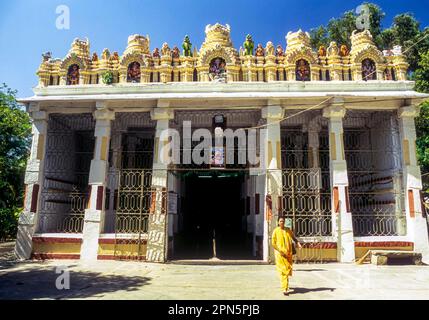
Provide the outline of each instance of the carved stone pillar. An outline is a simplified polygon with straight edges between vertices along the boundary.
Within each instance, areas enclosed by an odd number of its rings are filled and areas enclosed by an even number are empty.
[[[399,118],[400,134],[402,142],[402,156],[403,178],[403,191],[405,199],[405,207],[407,226],[407,237],[414,242],[414,251],[422,253],[424,262],[429,263],[429,245],[427,225],[426,219],[422,215],[422,208],[420,196],[420,192],[422,188],[421,173],[417,162],[416,151],[416,134],[414,118],[418,115],[420,110],[417,106],[409,105],[399,109],[398,114]]]
[[[158,102],[158,107],[151,112],[152,119],[157,121],[155,140],[153,168],[152,173],[152,186],[153,190],[151,198],[153,211],[151,211],[149,218],[147,252],[146,260],[150,262],[165,262],[167,259],[167,240],[168,236],[167,229],[167,220],[168,216],[167,211],[168,185],[167,177],[168,175],[168,164],[162,161],[161,152],[165,151],[164,147],[168,142],[168,136],[161,134],[169,128],[169,120],[174,119],[174,112],[168,109],[169,104],[164,102]]]
[[[31,151],[26,170],[24,184],[25,182],[25,194],[24,207],[23,211],[20,215],[18,223],[18,230],[15,248],[15,254],[18,260],[30,259],[32,251],[32,238],[36,230],[38,221],[38,215],[41,205],[40,196],[44,178],[44,166],[46,143],[48,114],[44,111],[40,111],[37,104],[32,104],[29,108],[30,115],[33,120],[32,131],[33,136],[32,141]]]
[[[344,101],[340,98],[335,98],[331,106],[327,107],[323,110],[323,116],[329,119],[329,138],[330,160],[330,168],[331,186],[332,190],[331,195],[333,234],[337,239],[337,257],[339,262],[354,262],[355,256],[352,216],[350,212],[348,194],[348,181],[347,164],[345,158],[343,131],[343,125],[342,121],[346,111],[344,107]]]
[[[114,118],[114,112],[107,109],[105,103],[97,103],[97,109],[94,113],[94,118],[96,119],[95,134],[96,139],[93,159],[91,163],[89,176],[90,196],[88,207],[85,211],[83,233],[83,239],[81,251],[81,260],[93,261],[97,260],[98,245],[99,235],[104,228],[105,210],[105,202],[108,166],[108,158],[111,130],[111,122]]]
[[[268,106],[262,109],[262,117],[266,119],[267,123],[265,141],[265,166],[266,170],[265,201],[264,241],[263,242],[263,257],[265,261],[273,261],[274,257],[271,245],[271,238],[272,232],[277,225],[277,220],[280,212],[280,201],[282,194],[282,180],[281,147],[281,130],[279,120],[283,118],[284,112],[283,108],[280,105],[279,101],[269,100],[268,102]]]

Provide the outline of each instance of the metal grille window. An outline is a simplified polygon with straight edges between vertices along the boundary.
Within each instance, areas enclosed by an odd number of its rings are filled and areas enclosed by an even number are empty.
[[[323,262],[322,243],[332,235],[331,193],[330,186],[329,161],[329,143],[327,123],[318,111],[313,111],[287,120],[282,123],[281,132],[282,185],[279,207],[279,215],[292,220],[292,225],[295,235],[303,240],[305,244],[303,249],[298,249],[296,259],[300,262]],[[295,114],[298,111],[290,111]]]
[[[90,114],[68,115],[52,114],[49,119],[44,173],[45,177],[41,197],[41,208],[39,216],[38,233],[82,233],[83,226],[84,211],[87,205],[89,188],[88,183],[90,165],[93,155],[95,139],[94,134],[95,123]]]
[[[344,137],[345,153],[348,170],[350,208],[352,215],[354,232],[355,236],[390,236],[405,235],[406,220],[403,210],[402,183],[399,130],[394,112],[366,112],[348,111],[344,121]]]

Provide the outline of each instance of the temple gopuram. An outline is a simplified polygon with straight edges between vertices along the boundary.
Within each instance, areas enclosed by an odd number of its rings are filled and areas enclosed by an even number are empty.
[[[414,120],[419,113],[419,105],[429,97],[414,91],[414,82],[407,80],[407,63],[401,47],[381,51],[376,47],[369,31],[355,31],[350,35],[351,47],[333,42],[326,48],[312,49],[309,34],[300,30],[286,34],[286,45],[256,44],[250,35],[244,36],[240,48],[235,48],[230,38],[231,26],[218,24],[206,26],[205,39],[199,50],[187,35],[180,48],[166,44],[152,50],[149,36],[133,35],[128,38],[128,45],[122,54],[104,49],[100,55],[91,51],[89,41],[76,39],[64,59],[53,59],[51,53],[45,53],[37,73],[39,81],[32,97],[20,100],[33,119],[33,141],[25,178],[26,191],[25,206],[20,218],[15,252],[20,259],[139,260],[153,262],[188,260],[220,259],[272,261],[271,235],[279,216],[291,219],[294,232],[303,243],[295,258],[299,262],[353,262],[371,249],[415,251],[422,254],[424,261],[429,259],[428,229],[421,202],[421,175],[416,156],[416,134]],[[200,155],[199,142],[202,132],[209,133],[222,142],[208,155],[210,162],[195,161]],[[162,133],[175,132],[181,144],[177,152],[179,162],[167,163],[161,159],[172,138]],[[243,146],[252,142],[258,163],[232,161],[226,164],[225,158],[236,160],[243,156]],[[228,131],[245,132],[232,138],[233,143],[224,145],[223,138]]]

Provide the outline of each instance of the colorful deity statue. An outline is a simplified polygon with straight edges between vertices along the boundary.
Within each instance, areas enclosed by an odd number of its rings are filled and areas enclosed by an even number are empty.
[[[152,56],[155,58],[160,58],[160,53],[159,48],[155,48],[152,53]]]
[[[191,57],[192,55],[192,43],[191,43],[188,35],[186,35],[184,39],[184,41],[182,45],[183,51],[183,55],[186,57]]]
[[[369,59],[364,59],[362,62],[362,76],[363,80],[367,81],[368,80],[376,80],[376,66],[373,60]]]
[[[301,59],[297,61],[296,66],[296,80],[299,81],[310,81],[310,68],[309,64],[306,60],[302,59]]]
[[[253,43],[252,36],[249,34],[248,34],[244,43],[243,44],[244,51],[244,55],[253,55],[254,45],[254,41]]]
[[[137,62],[132,62],[129,66],[128,68],[127,79],[128,82],[137,83],[139,83],[141,79],[141,73],[140,64]]]
[[[79,71],[79,66],[75,64],[74,64],[69,67],[67,78],[67,84],[70,85],[78,85],[79,83],[80,72]]]
[[[327,52],[326,51],[325,45],[324,47],[323,45],[319,47],[318,51],[318,55],[321,57],[325,57]]]
[[[347,46],[343,44],[344,45],[341,45],[340,50],[340,54],[343,58],[344,57],[349,55],[349,50]]]
[[[172,58],[175,59],[180,58],[180,51],[178,47],[176,46],[175,46],[172,51]]]
[[[334,41],[332,41],[329,46],[327,50],[328,55],[331,56],[337,56],[339,52],[339,50],[336,42]]]
[[[115,51],[112,56],[111,59],[113,61],[118,61],[120,60],[118,52]]]
[[[263,57],[265,53],[265,51],[263,47],[262,48],[262,44],[258,44],[255,52],[255,55],[259,57]]]
[[[284,55],[284,51],[281,45],[278,45],[276,49],[276,56],[279,57],[283,57]]]
[[[166,42],[164,43],[163,44],[161,48],[161,52],[162,56],[171,56],[171,52],[170,48]]]
[[[110,51],[108,49],[104,49],[102,53],[102,59],[104,60],[108,60],[110,57]]]
[[[268,42],[267,42],[265,50],[267,54],[267,55],[272,56],[276,55],[275,54],[275,51],[273,43],[270,41]]]
[[[226,72],[225,67],[226,69],[226,63],[224,59],[220,58],[216,58],[211,61],[210,65],[209,74],[210,78],[212,81],[221,82],[225,82],[226,80]]]
[[[97,53],[94,52],[92,57],[92,61],[94,62],[98,61],[98,57]]]
[[[390,68],[386,68],[384,72],[385,81],[386,80],[393,80],[393,78],[392,73]]]
[[[48,62],[52,57],[52,53],[50,52],[46,52],[42,54],[42,61],[44,62]]]

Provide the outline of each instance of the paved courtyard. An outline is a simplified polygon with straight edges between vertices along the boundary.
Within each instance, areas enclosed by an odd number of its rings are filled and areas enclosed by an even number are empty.
[[[11,252],[13,244],[0,244],[0,299],[142,299],[146,300],[193,299],[205,300],[210,299],[287,299],[291,300],[318,299],[429,299],[429,266],[385,266],[337,264],[295,264],[294,275],[291,279],[291,287],[295,291],[288,297],[284,297],[281,293],[277,274],[274,265],[198,265],[156,264],[136,262],[103,261],[87,264],[77,261],[14,262]],[[61,271],[62,266],[66,266],[70,276],[70,290],[58,290],[56,286],[57,278],[64,275]]]

